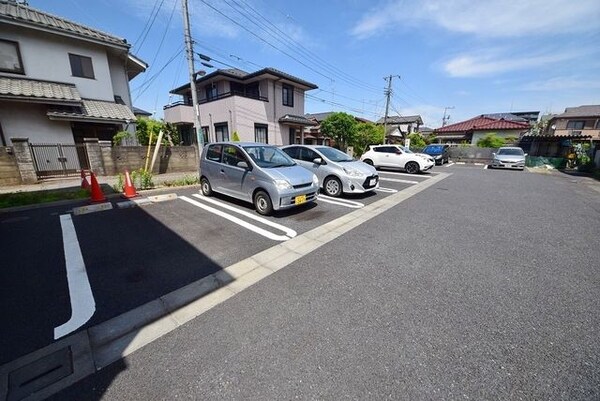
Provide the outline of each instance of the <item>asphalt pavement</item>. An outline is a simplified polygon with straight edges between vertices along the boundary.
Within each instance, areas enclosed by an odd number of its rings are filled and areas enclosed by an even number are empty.
[[[600,344],[598,340],[600,297],[600,196],[596,185],[566,176],[490,170],[472,166],[455,166],[438,169],[452,175],[306,255],[134,353],[55,395],[56,400],[260,399],[549,399],[600,399]],[[299,233],[323,223],[322,216],[298,228]],[[239,252],[235,245],[221,243],[222,253]],[[240,246],[241,250],[253,251],[251,246]]]

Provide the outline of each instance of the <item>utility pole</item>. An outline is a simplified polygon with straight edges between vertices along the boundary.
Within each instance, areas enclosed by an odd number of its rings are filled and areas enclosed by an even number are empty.
[[[186,48],[186,52],[188,63],[191,93],[192,95],[192,104],[194,112],[194,130],[196,134],[198,146],[199,156],[200,157],[204,143],[204,139],[201,130],[201,125],[198,104],[198,100],[196,88],[196,74],[194,64],[194,59],[193,44],[190,31],[190,26],[188,8],[188,0],[182,0],[182,8],[184,28],[184,36]]]
[[[453,109],[456,107],[452,106],[449,106],[444,108],[444,114],[443,118],[442,127],[444,127],[449,119],[450,117],[450,115],[446,116],[447,110]]]
[[[385,144],[386,137],[387,131],[387,121],[389,109],[390,97],[392,93],[391,84],[392,86],[392,79],[394,75],[389,75],[389,77],[384,77],[384,78],[388,83],[388,85],[384,94],[386,95],[386,106],[384,120],[384,130],[383,143],[381,144]],[[399,78],[400,80],[400,75],[395,75],[395,77]]]

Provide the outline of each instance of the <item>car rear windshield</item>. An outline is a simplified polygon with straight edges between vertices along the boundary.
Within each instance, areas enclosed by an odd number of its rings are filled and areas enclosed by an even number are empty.
[[[503,148],[505,149],[500,148],[497,154],[502,155],[523,155],[524,153],[522,149],[518,148]]]
[[[319,147],[315,149],[321,153],[328,159],[334,162],[350,162],[354,160],[348,155],[334,148],[328,147]]]
[[[292,158],[291,158],[277,147],[266,145],[264,146],[258,145],[243,146],[244,149],[252,159],[259,167],[266,168],[288,167],[296,165]]]

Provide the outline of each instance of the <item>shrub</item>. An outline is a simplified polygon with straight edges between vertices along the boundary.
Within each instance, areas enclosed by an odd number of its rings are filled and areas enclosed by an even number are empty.
[[[114,146],[118,146],[121,145],[121,144],[124,139],[128,139],[132,137],[131,133],[127,131],[118,131],[113,137],[113,144]]]
[[[506,142],[504,138],[500,137],[493,133],[490,133],[485,136],[477,141],[476,146],[482,148],[498,148],[504,146]]]

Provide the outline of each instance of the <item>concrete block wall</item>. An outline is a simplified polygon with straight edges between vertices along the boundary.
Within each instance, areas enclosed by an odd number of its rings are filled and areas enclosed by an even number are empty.
[[[0,186],[9,185],[18,185],[22,183],[16,159],[10,147],[0,147]]]
[[[198,168],[198,159],[197,148],[193,146],[176,146],[172,147],[160,147],[152,172],[154,174],[159,174],[175,172],[185,172],[196,171]],[[107,175],[114,175],[125,172],[125,168],[130,171],[137,170],[145,167],[146,162],[147,150],[147,146],[119,146],[110,148],[110,153],[105,150],[102,153],[104,161],[104,166]],[[148,165],[150,165],[154,149],[151,149]]]
[[[457,147],[449,147],[449,158],[454,161],[457,162],[485,163],[490,162],[493,158],[492,154],[498,150],[493,148],[489,148],[467,147],[459,146]]]

